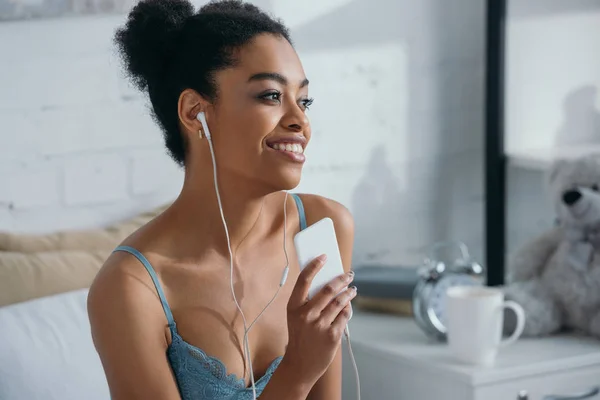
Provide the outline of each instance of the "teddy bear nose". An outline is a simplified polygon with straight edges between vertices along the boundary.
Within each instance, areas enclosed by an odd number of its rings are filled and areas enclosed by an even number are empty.
[[[572,205],[578,201],[582,196],[581,192],[579,190],[575,189],[576,190],[570,190],[563,193],[563,200],[568,206]]]

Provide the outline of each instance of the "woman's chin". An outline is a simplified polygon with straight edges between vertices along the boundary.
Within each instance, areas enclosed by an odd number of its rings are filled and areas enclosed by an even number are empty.
[[[274,191],[283,191],[281,190],[289,191],[294,189],[300,184],[301,178],[301,174],[300,173],[296,174],[287,174],[281,175],[275,179],[272,180],[271,183]]]

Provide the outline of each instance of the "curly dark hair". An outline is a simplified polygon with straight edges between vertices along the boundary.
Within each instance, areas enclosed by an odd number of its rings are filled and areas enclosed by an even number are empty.
[[[162,129],[166,146],[172,158],[181,166],[185,163],[186,143],[179,129],[177,105],[179,96],[183,90],[190,88],[195,90],[208,100],[213,101],[217,100],[218,91],[214,81],[214,72],[235,65],[234,51],[247,43],[259,34],[268,33],[280,36],[292,43],[288,30],[281,21],[273,18],[257,7],[239,0],[228,0],[212,1],[195,12],[192,4],[187,0],[143,0],[136,4],[129,14],[126,24],[117,30],[114,40],[129,77],[138,89],[148,92],[154,119]]]

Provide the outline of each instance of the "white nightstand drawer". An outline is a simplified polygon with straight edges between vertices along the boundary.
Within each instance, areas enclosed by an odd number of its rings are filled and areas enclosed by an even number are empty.
[[[411,318],[403,318],[373,314],[356,311],[350,324],[353,346],[361,375],[362,398],[369,400],[517,400],[521,390],[528,393],[528,400],[540,400],[549,395],[561,396],[578,395],[600,384],[600,340],[574,335],[558,335],[537,339],[521,339],[511,346],[502,349],[494,367],[484,368],[464,365],[454,360],[446,344],[427,339]],[[344,363],[344,400],[355,400],[354,381],[347,356]],[[600,394],[588,399],[600,400]]]
[[[528,400],[541,400],[547,395],[573,396],[581,394],[594,387],[600,386],[600,366],[575,369],[559,373],[547,374],[541,374],[538,376],[515,380],[481,387],[476,389],[475,400],[517,400],[519,392],[523,390],[527,392],[528,396]],[[592,400],[600,400],[600,395],[596,395],[588,398]]]

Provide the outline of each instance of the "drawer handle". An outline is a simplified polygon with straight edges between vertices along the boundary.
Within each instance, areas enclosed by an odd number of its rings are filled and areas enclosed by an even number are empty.
[[[578,400],[589,399],[595,396],[600,393],[600,387],[596,386],[583,393],[575,395],[566,396],[560,395],[553,395],[545,396],[542,400]]]

